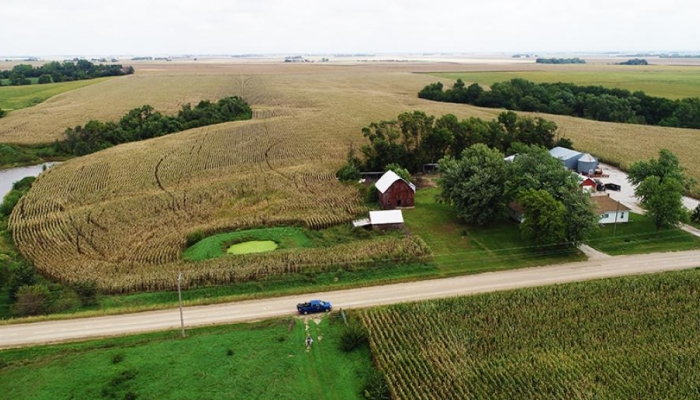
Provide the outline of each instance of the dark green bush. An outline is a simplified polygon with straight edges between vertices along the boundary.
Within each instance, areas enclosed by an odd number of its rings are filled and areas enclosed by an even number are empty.
[[[358,322],[353,321],[340,333],[340,349],[345,352],[350,352],[368,343],[368,334],[365,328]]]

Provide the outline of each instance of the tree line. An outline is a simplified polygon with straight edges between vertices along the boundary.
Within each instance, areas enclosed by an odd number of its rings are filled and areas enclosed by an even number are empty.
[[[497,83],[492,85],[490,90],[486,91],[477,83],[466,86],[462,80],[458,79],[451,89],[443,90],[443,84],[439,82],[427,85],[417,94],[421,98],[438,101],[470,104],[484,107],[501,108],[518,111],[539,112],[572,116],[601,121],[655,125],[673,127],[700,129],[700,98],[695,97],[676,100],[650,96],[641,91],[630,92],[624,89],[608,89],[601,86],[580,86],[569,83],[535,83],[519,78]]]
[[[222,98],[214,103],[206,100],[200,101],[194,108],[188,103],[184,105],[175,116],[168,116],[156,111],[149,104],[131,110],[117,122],[104,122],[92,120],[84,125],[66,129],[64,140],[55,142],[56,153],[73,156],[80,156],[91,153],[123,143],[144,140],[198,127],[232,121],[252,119],[252,111],[249,105],[241,98],[237,96]]]
[[[537,58],[535,63],[544,64],[584,64],[587,62],[583,59],[579,58]]]
[[[134,69],[130,66],[124,67],[120,64],[95,64],[85,59],[81,59],[76,61],[65,61],[63,62],[53,61],[38,67],[34,67],[28,64],[20,64],[13,67],[13,69],[0,71],[0,79],[8,79],[11,86],[16,85],[28,85],[32,83],[29,78],[37,78],[37,83],[41,84],[90,79],[101,77],[125,75],[134,73]]]
[[[343,180],[353,180],[359,176],[360,171],[384,171],[389,164],[399,165],[412,173],[420,171],[424,164],[436,163],[447,155],[459,157],[465,149],[477,143],[481,143],[504,152],[509,151],[515,143],[542,146],[549,148],[555,145],[573,146],[567,138],[556,139],[557,124],[553,122],[539,117],[531,117],[519,116],[511,111],[502,112],[496,119],[488,121],[473,117],[460,121],[454,114],[447,114],[437,118],[421,111],[403,112],[394,120],[374,122],[362,130],[364,137],[368,139],[369,143],[360,147],[361,161],[353,149],[348,157],[348,162],[336,175]]]

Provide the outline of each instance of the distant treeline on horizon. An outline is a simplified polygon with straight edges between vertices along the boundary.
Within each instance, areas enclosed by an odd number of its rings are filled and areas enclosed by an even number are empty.
[[[427,85],[418,94],[419,98],[445,102],[472,104],[477,106],[522,111],[566,115],[601,121],[665,126],[674,127],[700,129],[700,98],[696,97],[677,100],[650,96],[641,91],[632,92],[617,88],[608,89],[601,86],[580,86],[569,83],[535,83],[523,79],[518,78],[491,85],[491,90],[486,91],[477,82],[467,87],[462,80],[458,79],[451,89],[443,90],[443,84],[439,82]]]
[[[125,75],[135,73],[132,66],[124,67],[120,64],[96,64],[84,59],[80,59],[76,61],[65,61],[61,62],[55,61],[50,62],[38,67],[35,67],[29,64],[19,64],[8,70],[4,70],[0,71],[0,79],[5,79],[10,81],[5,84],[11,86],[28,85],[34,83],[42,84],[90,79],[102,77]],[[31,78],[37,78],[36,82],[32,82]]]

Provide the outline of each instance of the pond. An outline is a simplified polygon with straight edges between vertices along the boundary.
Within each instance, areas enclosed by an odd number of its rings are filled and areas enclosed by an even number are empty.
[[[13,183],[29,176],[37,176],[46,169],[58,163],[50,162],[31,166],[13,168],[4,170],[0,170],[0,199],[2,199],[12,188]]]
[[[278,246],[276,242],[267,240],[269,241],[249,241],[236,244],[229,247],[227,251],[228,254],[243,254],[254,253],[267,252],[275,250]]]

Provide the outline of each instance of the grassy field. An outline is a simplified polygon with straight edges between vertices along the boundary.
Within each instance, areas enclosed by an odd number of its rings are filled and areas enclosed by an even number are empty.
[[[630,212],[630,222],[617,224],[617,226],[610,224],[605,225],[599,232],[598,236],[587,243],[602,252],[612,255],[634,254],[658,252],[691,250],[700,248],[700,238],[678,228],[663,230],[657,232],[653,222],[646,216]]]
[[[611,66],[603,72],[595,67],[588,70],[579,66],[568,67],[560,66],[559,68],[540,71],[494,71],[472,72],[456,72],[436,73],[435,76],[447,78],[453,80],[460,78],[467,84],[478,83],[487,86],[497,82],[507,81],[514,78],[521,78],[538,83],[552,83],[559,82],[572,83],[585,86],[590,85],[624,89],[631,91],[642,91],[651,96],[665,97],[675,99],[700,96],[700,67],[690,66]]]
[[[491,399],[658,398],[695,399],[700,391],[700,309],[697,305],[697,289],[700,285],[700,269],[688,271],[603,280],[392,306],[363,311],[360,316],[369,330],[372,353],[378,368],[385,372],[393,398],[449,399],[486,398]]]
[[[448,275],[489,271],[584,260],[585,256],[575,250],[555,248],[547,250],[537,250],[522,239],[519,227],[516,223],[505,221],[489,227],[470,227],[459,223],[451,206],[436,202],[435,197],[439,192],[438,188],[418,189],[415,198],[415,209],[404,210],[405,225],[412,233],[420,236],[432,250],[435,263],[443,274]]]
[[[0,108],[7,110],[17,110],[37,105],[50,98],[55,96],[72,90],[81,88],[108,80],[109,78],[99,78],[95,79],[37,85],[11,86],[4,86],[0,87]]]
[[[187,330],[187,338],[179,338],[179,331],[142,335],[47,347],[0,351],[0,385],[3,389],[2,397],[10,399],[50,399],[65,398],[88,399],[197,399],[361,399],[363,387],[373,368],[366,345],[348,354],[339,350],[339,334],[344,325],[336,314],[322,320],[289,318],[249,324]],[[307,332],[315,339],[310,351],[305,350],[304,342]]]

